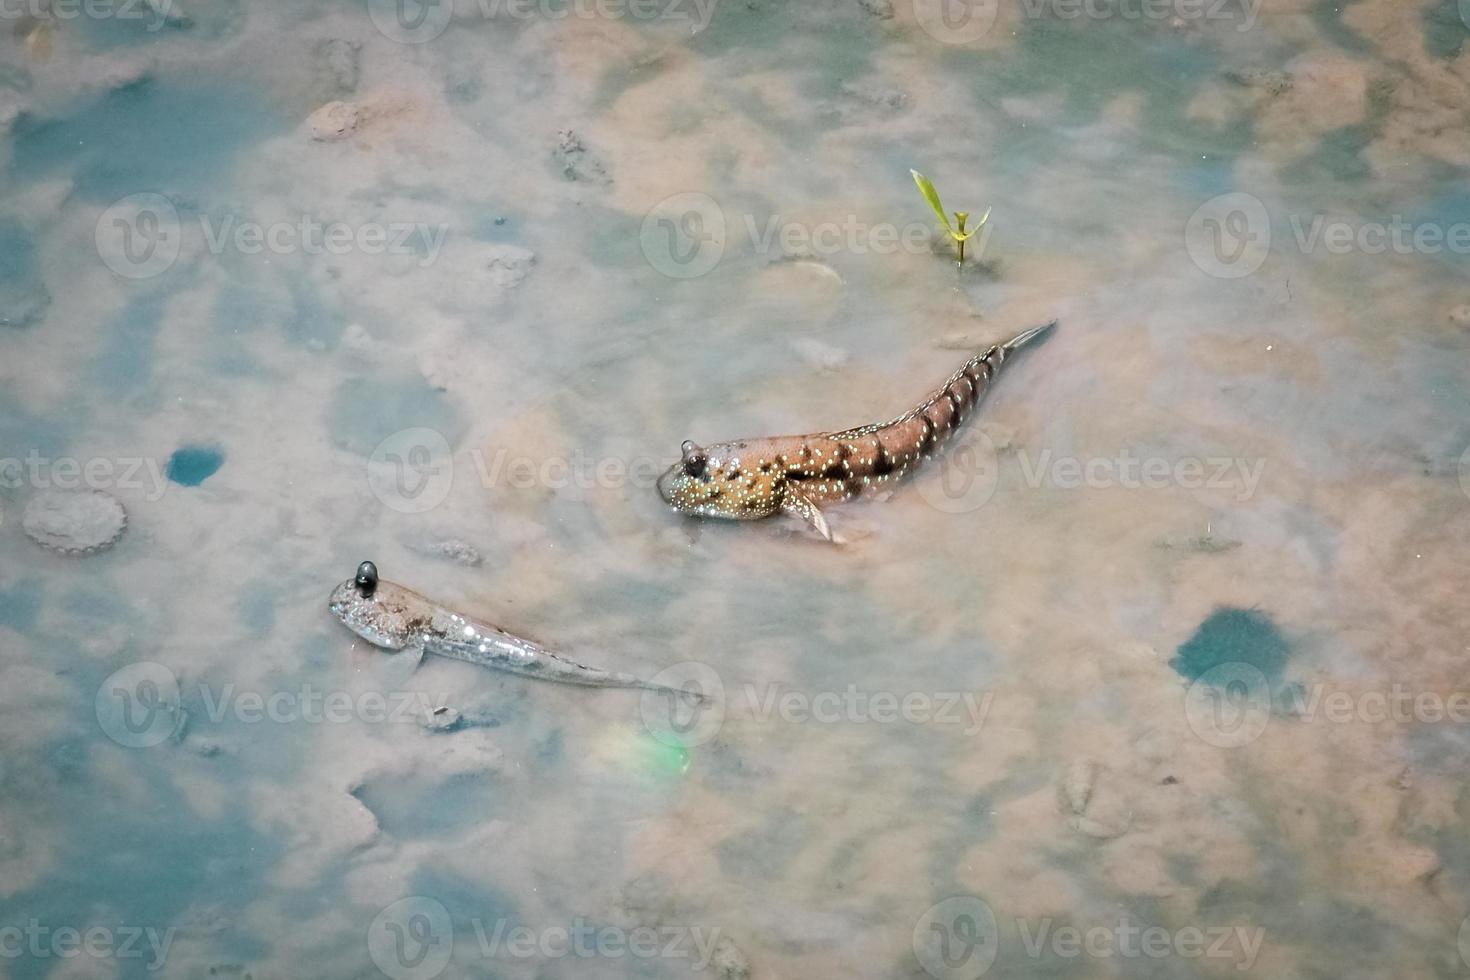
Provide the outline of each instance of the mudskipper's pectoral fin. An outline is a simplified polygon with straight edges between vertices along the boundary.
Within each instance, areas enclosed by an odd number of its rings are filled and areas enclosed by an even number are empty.
[[[425,654],[424,644],[419,642],[410,644],[391,655],[384,673],[385,682],[394,686],[403,686],[419,666]]]
[[[782,503],[782,510],[787,514],[803,520],[827,541],[837,543],[824,515],[815,501],[800,491],[788,490]]]

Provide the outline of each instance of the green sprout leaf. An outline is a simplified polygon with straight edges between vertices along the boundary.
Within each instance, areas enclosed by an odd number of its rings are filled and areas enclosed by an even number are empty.
[[[956,234],[949,218],[946,214],[942,205],[937,191],[931,181],[916,170],[911,170],[911,174],[920,191],[940,219],[946,229],[952,236]]]
[[[989,207],[985,213],[975,225],[975,226],[962,235],[952,233],[957,241],[962,241],[967,240],[972,237],[983,228],[991,214]]]

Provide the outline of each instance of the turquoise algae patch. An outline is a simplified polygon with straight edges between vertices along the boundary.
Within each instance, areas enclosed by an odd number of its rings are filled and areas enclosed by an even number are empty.
[[[226,458],[221,451],[210,447],[186,446],[175,451],[169,459],[166,470],[166,474],[169,480],[179,485],[191,487],[198,486],[220,469]]]
[[[201,78],[155,80],[147,77],[71,105],[65,113],[54,117],[23,116],[14,124],[12,157],[6,180],[25,184],[44,179],[71,177],[76,194],[87,200],[109,202],[140,191],[157,190],[176,200],[214,192],[235,166],[237,158],[262,139],[284,129],[287,123],[256,90]]]
[[[1255,610],[1221,607],[1204,620],[1190,639],[1179,647],[1171,666],[1186,679],[1193,682],[1220,666],[1228,664],[1246,664],[1260,671],[1274,686],[1280,679],[1290,652],[1288,642],[1268,615]]]
[[[31,237],[24,228],[14,221],[0,221],[0,326],[24,327],[40,319],[51,302],[51,296],[41,282],[35,261],[35,248]]]

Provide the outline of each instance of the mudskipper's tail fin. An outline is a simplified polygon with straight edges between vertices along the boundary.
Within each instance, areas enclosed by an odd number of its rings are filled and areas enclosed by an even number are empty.
[[[1025,331],[1001,345],[1002,349],[1009,354],[1041,338],[1050,332],[1057,324],[1058,320],[1054,319],[1048,322]]]

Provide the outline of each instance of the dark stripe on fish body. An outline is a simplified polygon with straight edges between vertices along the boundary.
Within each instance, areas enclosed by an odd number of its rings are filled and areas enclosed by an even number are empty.
[[[954,392],[952,388],[946,388],[944,394],[948,399],[952,407],[949,423],[951,427],[958,425],[960,417],[962,402],[958,395]]]
[[[894,470],[894,464],[881,440],[877,440],[872,471],[874,476],[886,476]]]

